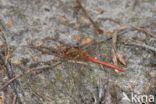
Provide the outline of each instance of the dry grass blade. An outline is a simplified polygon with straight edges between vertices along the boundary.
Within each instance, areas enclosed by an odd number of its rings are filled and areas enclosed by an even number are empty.
[[[113,46],[112,51],[112,55],[114,64],[117,65],[118,64],[117,60],[117,56],[116,52],[117,52],[116,46],[117,38],[117,33],[119,32],[115,32],[112,37],[112,48]],[[117,71],[116,69],[115,71]]]
[[[118,65],[118,62],[120,62],[124,65],[128,65],[127,64],[125,60],[121,54],[117,52],[116,43],[117,45],[117,39],[118,31],[117,31],[113,34],[112,39],[112,48],[113,46],[112,51],[112,55],[114,64]]]
[[[16,101],[17,97],[18,96],[14,95],[12,104],[16,104]]]
[[[115,23],[121,25],[121,22],[119,20],[115,20],[111,18],[99,18],[100,21],[110,21]]]
[[[122,54],[118,53],[117,54],[118,61],[124,65],[127,65],[127,63],[125,59],[124,59]]]

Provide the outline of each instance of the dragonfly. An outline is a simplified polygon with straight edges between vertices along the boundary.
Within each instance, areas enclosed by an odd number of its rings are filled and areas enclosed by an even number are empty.
[[[49,46],[44,45],[45,40],[47,41],[47,39],[44,40],[42,40],[41,44],[37,45],[36,45],[32,43],[31,42],[31,46],[30,44],[31,48],[36,49],[43,53],[44,54],[54,54],[58,57],[69,60],[76,60],[80,61],[91,62],[102,65],[106,67],[110,68],[119,72],[125,72],[125,70],[121,67],[117,65],[104,61],[97,59],[90,55],[89,51],[86,50],[82,48],[77,46],[73,46],[66,44],[63,43],[59,41],[60,45],[56,47],[58,48],[51,47],[47,47]],[[52,40],[54,40],[53,38]]]

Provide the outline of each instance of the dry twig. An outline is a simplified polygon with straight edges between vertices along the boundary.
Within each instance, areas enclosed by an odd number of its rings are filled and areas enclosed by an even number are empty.
[[[82,11],[89,20],[95,29],[96,33],[99,34],[103,34],[103,30],[101,29],[100,28],[97,24],[89,15],[84,7],[82,6],[81,1],[82,0],[76,0],[77,6],[76,8],[83,10]]]
[[[131,42],[129,42],[125,44],[130,45],[131,45],[144,48],[152,51],[156,53],[156,48],[150,46],[145,44],[146,43],[141,44],[143,43]]]
[[[132,26],[133,28],[141,32],[145,33],[145,34],[150,36],[156,38],[156,35],[155,35],[146,29],[144,28]]]
[[[54,64],[56,65],[50,66],[44,66],[36,68],[31,68],[31,69],[23,67],[20,67],[26,70],[26,72],[22,73],[19,74],[14,77],[8,81],[5,85],[0,88],[0,90],[2,90],[9,85],[14,81],[19,78],[23,76],[24,75],[29,74],[27,73],[32,73],[32,72],[40,70],[41,71],[43,71],[45,69],[49,69],[55,67],[60,64],[62,64],[60,62],[58,63]]]
[[[6,73],[9,79],[12,79],[14,75],[14,73],[12,65],[8,58],[10,57],[8,57],[10,53],[9,50],[9,46],[5,36],[10,35],[11,35],[9,30],[7,28],[5,24],[0,17],[0,26],[2,30],[0,31],[2,32],[1,36],[5,44],[5,48],[3,51],[1,48],[0,53],[0,58],[2,61],[6,69]],[[16,95],[17,96],[17,100],[19,104],[22,104],[21,97],[20,99],[19,92],[19,88],[17,88],[17,84],[18,86],[19,84],[17,80],[15,80],[10,84],[11,86],[11,87]]]

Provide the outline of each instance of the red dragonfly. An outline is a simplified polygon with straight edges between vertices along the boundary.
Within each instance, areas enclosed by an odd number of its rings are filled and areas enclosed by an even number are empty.
[[[120,72],[124,72],[125,70],[122,68],[114,64],[112,64],[108,62],[99,60],[93,57],[85,50],[79,47],[74,47],[70,46],[69,48],[69,46],[67,47],[66,45],[62,46],[62,45],[57,49],[43,46],[43,45],[36,46],[32,44],[31,45],[33,48],[38,50],[42,52],[43,53],[49,54],[50,53],[54,53],[59,57],[66,59],[74,60],[85,61],[89,61],[95,63],[100,64],[112,69],[116,70]]]
[[[118,72],[122,72],[126,71],[122,68],[114,64],[112,64],[108,62],[99,60],[91,56],[90,56],[88,52],[78,47],[70,47],[72,48],[67,48],[63,50],[61,51],[63,52],[61,52],[64,58],[71,59],[75,58],[75,59],[79,60],[90,61],[94,63],[100,64],[113,69],[116,70],[120,71]]]

